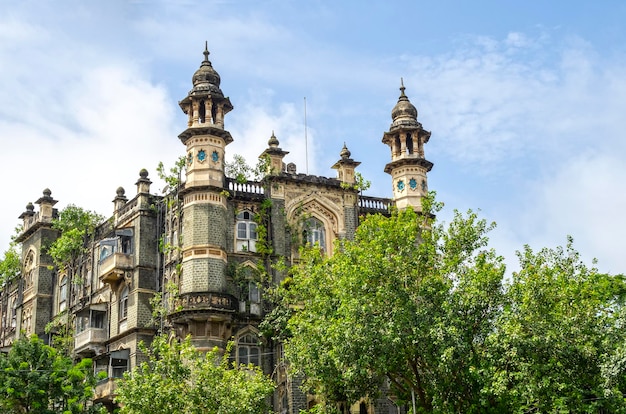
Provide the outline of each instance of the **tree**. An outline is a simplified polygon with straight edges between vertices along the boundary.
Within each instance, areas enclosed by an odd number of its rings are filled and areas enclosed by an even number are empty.
[[[76,364],[68,357],[62,355],[55,349],[46,345],[35,334],[30,337],[23,337],[14,342],[8,354],[0,354],[0,407],[3,413],[12,414],[24,413],[39,414],[60,413],[67,414],[99,412],[99,407],[91,406],[89,402],[92,396],[95,383],[91,359],[84,359]]]
[[[482,381],[479,375],[486,351],[485,341],[491,331],[501,303],[504,268],[501,258],[487,248],[486,233],[493,227],[470,211],[465,216],[457,212],[448,227],[435,223],[432,215],[439,206],[430,198],[425,201],[422,215],[410,209],[393,213],[391,217],[376,215],[366,217],[357,230],[354,241],[344,240],[337,244],[333,256],[326,258],[316,249],[304,251],[288,282],[282,287],[283,305],[293,310],[287,326],[292,335],[286,342],[285,351],[294,371],[304,374],[309,389],[316,394],[325,410],[332,412],[340,401],[352,403],[363,397],[374,397],[386,379],[390,385],[392,394],[414,407],[414,412],[480,412]]]
[[[0,259],[0,288],[4,287],[20,277],[21,273],[21,263],[20,254],[17,247],[14,243],[11,243],[10,247],[5,251],[2,259]]]
[[[97,226],[104,220],[103,216],[91,211],[70,204],[59,212],[59,216],[53,220],[52,227],[60,232],[60,236],[49,245],[48,252],[61,273],[66,275],[69,281],[68,285],[69,289],[68,298],[72,297],[74,284],[83,283],[79,278],[79,270],[81,262],[88,251],[88,240],[93,234]],[[71,327],[71,321],[67,314],[61,314],[57,321],[50,322],[47,329],[57,329],[54,344],[68,356],[73,344],[73,335]]]
[[[258,369],[252,366],[229,366],[228,353],[223,357],[216,348],[204,354],[195,349],[188,338],[184,341],[168,344],[164,337],[156,336],[150,349],[143,349],[149,360],[136,367],[132,372],[124,374],[124,378],[118,382],[116,401],[121,404],[120,414],[141,414],[145,413],[162,414],[180,413],[195,414],[254,414],[267,412],[267,399],[274,389],[273,382]]]
[[[20,246],[15,240],[22,230],[22,226],[19,226],[14,229],[15,232],[11,239],[8,249],[4,252],[3,257],[0,261],[0,289],[5,287],[17,279],[21,276],[21,257]]]
[[[86,239],[93,234],[97,226],[104,220],[103,216],[91,211],[70,204],[59,212],[59,216],[53,220],[52,227],[60,232],[60,236],[50,244],[48,252],[61,272],[68,272],[70,277],[75,276],[78,269],[79,261],[88,250]]]
[[[503,411],[514,413],[541,412],[564,412],[589,413],[626,411],[624,400],[626,373],[623,356],[626,342],[624,327],[626,283],[623,276],[610,276],[582,263],[570,237],[565,248],[545,249],[535,253],[528,245],[519,253],[520,271],[514,273],[495,332],[489,338],[493,361],[487,375],[492,385],[488,391],[497,397]]]

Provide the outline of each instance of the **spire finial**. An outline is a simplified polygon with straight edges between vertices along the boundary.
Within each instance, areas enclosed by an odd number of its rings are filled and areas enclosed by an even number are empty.
[[[209,51],[208,50],[208,41],[205,41],[205,49],[203,53],[205,58],[204,59],[205,62],[208,62]]]
[[[268,144],[270,148],[278,148],[279,142],[275,135],[274,130],[272,130],[272,134],[268,142]]]
[[[344,142],[343,147],[340,153],[340,155],[342,159],[349,159],[351,153],[348,149],[346,144],[344,140]]]
[[[405,87],[403,83],[403,79],[401,76],[401,85],[400,89],[401,93],[401,97],[406,96],[405,93]]]

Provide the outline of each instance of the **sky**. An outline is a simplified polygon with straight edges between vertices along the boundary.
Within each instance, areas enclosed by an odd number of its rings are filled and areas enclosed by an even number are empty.
[[[0,1],[0,171],[4,182],[0,206],[0,251],[5,250],[27,202],[35,202],[48,187],[61,209],[71,203],[110,217],[119,185],[133,198],[140,168],[148,169],[154,194],[164,189],[155,172],[159,161],[171,166],[186,150],[177,137],[186,127],[186,117],[178,105],[191,88],[191,78],[202,60],[205,40],[211,53],[209,58],[222,79],[221,88],[235,106],[224,122],[235,140],[227,148],[227,159],[238,153],[253,165],[273,132],[300,172],[335,177],[333,169],[344,142],[360,165],[358,169],[372,184],[367,196],[392,197],[391,178],[383,172],[391,152],[381,141],[391,122],[391,111],[398,98],[401,77],[423,127],[433,133],[424,154],[435,165],[427,180],[445,206],[438,218],[449,223],[454,211],[479,210],[479,216],[498,225],[490,234],[491,244],[514,271],[517,264],[515,252],[527,244],[536,249],[565,245],[568,234],[588,265],[596,257],[601,272],[626,273],[626,185],[626,3],[619,1],[510,1],[502,0],[294,1],[217,0],[195,1]]]

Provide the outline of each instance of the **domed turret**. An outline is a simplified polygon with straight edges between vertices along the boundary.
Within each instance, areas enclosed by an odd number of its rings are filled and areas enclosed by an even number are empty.
[[[221,79],[209,60],[208,42],[205,42],[204,59],[201,63],[200,68],[193,74],[192,79],[193,86],[186,97],[178,103],[184,113],[188,115],[188,127],[211,128],[216,128],[224,130],[224,116],[233,109],[233,107],[228,97],[225,97],[220,87]],[[179,135],[184,144],[194,134],[188,130]],[[229,134],[224,134],[227,143],[233,141]]]
[[[405,88],[403,84],[403,80],[401,78],[401,85],[400,89],[401,93],[397,103],[392,110],[391,115],[392,119],[391,130],[392,130],[401,126],[409,126],[418,125],[417,120],[418,112],[415,106],[413,105],[405,94]]]
[[[220,88],[221,79],[219,75],[212,66],[212,65],[208,58],[210,53],[208,50],[208,42],[205,42],[204,58],[199,69],[194,74],[192,78],[193,89],[189,93],[193,94],[197,92],[209,92],[223,97],[223,94]]]

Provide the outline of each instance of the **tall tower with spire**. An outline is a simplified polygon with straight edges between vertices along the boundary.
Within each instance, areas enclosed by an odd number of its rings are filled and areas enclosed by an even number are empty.
[[[410,206],[416,211],[421,211],[421,198],[428,192],[427,173],[433,168],[433,163],[424,158],[424,144],[428,142],[431,133],[423,129],[421,123],[417,121],[418,113],[416,108],[409,100],[405,93],[405,87],[401,79],[400,96],[397,103],[391,112],[392,122],[389,131],[384,133],[382,142],[391,148],[391,161],[385,167],[384,171],[392,176],[393,194],[396,207],[401,210],[405,209]]]
[[[184,113],[188,116],[187,129],[178,136],[187,149],[187,165],[186,188],[207,186],[222,187],[224,183],[224,154],[226,146],[234,140],[231,135],[224,127],[224,116],[234,108],[228,97],[224,97],[220,87],[221,80],[208,58],[209,52],[205,42],[204,58],[199,69],[195,72],[192,78],[193,87],[186,97],[179,104]]]
[[[193,88],[179,104],[183,111],[188,116],[187,129],[178,136],[186,148],[186,180],[180,192],[183,203],[180,231],[182,236],[173,241],[179,248],[182,261],[177,270],[179,281],[179,302],[170,316],[171,320],[184,335],[191,333],[196,346],[202,349],[218,346],[223,347],[230,336],[230,325],[236,305],[233,298],[226,293],[227,241],[227,202],[225,189],[224,158],[226,145],[233,141],[230,133],[224,129],[224,117],[234,107],[220,89],[220,78],[208,58],[209,52],[205,43],[204,59],[192,78]]]

